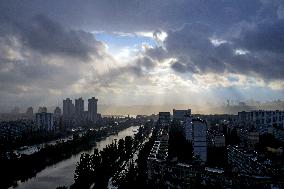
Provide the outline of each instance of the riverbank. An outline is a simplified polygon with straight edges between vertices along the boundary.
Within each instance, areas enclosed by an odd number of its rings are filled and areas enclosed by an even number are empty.
[[[121,131],[116,134],[109,136],[101,140],[96,142],[96,146],[95,146],[88,150],[82,151],[77,154],[71,156],[71,157],[57,163],[53,165],[47,167],[41,171],[36,174],[36,176],[28,180],[22,182],[18,181],[15,189],[46,189],[55,188],[59,186],[71,186],[74,182],[74,176],[76,164],[80,159],[81,154],[85,153],[89,153],[89,154],[93,153],[94,148],[101,150],[111,143],[115,140],[118,140],[127,136],[133,136],[135,132],[139,126],[131,126]],[[11,189],[14,187],[9,187]]]
[[[90,188],[107,188],[110,184],[110,180],[115,182],[111,182],[111,185],[120,186],[124,182],[126,174],[128,173],[133,166],[138,154],[144,142],[149,137],[153,127],[153,122],[147,122],[144,126],[140,127],[138,132],[133,137],[129,136],[126,136],[125,139],[121,139],[112,143],[102,150],[94,150],[94,154],[82,154],[76,168],[74,178],[75,184],[71,186],[69,187],[73,189]]]
[[[118,132],[125,129],[131,125],[120,125],[122,126],[104,128],[104,129],[96,131],[89,131],[81,137],[75,135],[72,140],[69,140],[65,142],[56,144],[57,145],[48,146],[33,154],[29,155],[23,155],[19,158],[15,157],[11,159],[0,159],[0,165],[1,169],[0,171],[3,179],[1,179],[0,188],[16,187],[19,183],[23,183],[37,175],[37,173],[43,170],[47,167],[55,164],[66,159],[70,158],[74,155],[79,153],[82,151],[90,150],[94,145],[97,142],[104,139],[110,134]]]

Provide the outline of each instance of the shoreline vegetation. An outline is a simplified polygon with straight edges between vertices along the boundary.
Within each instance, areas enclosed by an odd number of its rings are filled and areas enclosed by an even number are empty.
[[[150,152],[151,146],[154,141],[155,135],[155,131],[154,130],[152,134],[153,127],[153,122],[149,121],[145,125],[140,127],[138,133],[135,134],[134,137],[128,136],[118,141],[113,142],[100,151],[95,148],[92,154],[87,154],[85,153],[81,155],[80,160],[77,164],[76,167],[74,178],[75,183],[69,187],[71,189],[98,188],[107,188],[111,181],[115,186],[119,188],[123,188],[131,185],[133,180],[129,179],[132,177],[139,180],[144,186],[146,184],[141,181],[146,180],[141,178],[146,176],[137,173],[145,173],[146,164],[146,160]],[[69,188],[64,186],[60,186],[56,189]],[[135,161],[133,156],[137,153],[137,158]],[[150,137],[149,141],[145,141],[149,138]],[[150,138],[151,132],[152,136]]]
[[[18,181],[24,182],[36,176],[37,173],[41,171],[47,167],[69,158],[73,155],[80,153],[82,151],[89,150],[94,147],[96,143],[113,134],[115,134],[129,127],[134,126],[131,124],[121,124],[121,125],[109,127],[105,127],[102,129],[96,131],[94,130],[89,130],[84,134],[80,137],[78,134],[73,135],[73,139],[65,142],[58,143],[55,145],[47,145],[43,148],[36,152],[30,155],[21,155],[20,157],[15,154],[11,152],[10,158],[0,156],[0,165],[1,169],[0,172],[2,180],[0,184],[0,188],[16,187]]]

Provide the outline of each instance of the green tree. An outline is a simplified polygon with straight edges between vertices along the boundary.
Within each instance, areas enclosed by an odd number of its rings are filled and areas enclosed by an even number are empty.
[[[125,139],[125,149],[126,155],[130,155],[132,152],[133,141],[132,137],[128,136],[126,136]]]
[[[124,157],[125,155],[125,143],[123,139],[120,139],[118,142],[118,153],[120,157]]]
[[[74,178],[76,187],[77,185],[78,187],[79,188],[87,188],[92,184],[92,180],[93,170],[90,155],[88,154],[82,154],[80,158],[80,161],[77,163]]]

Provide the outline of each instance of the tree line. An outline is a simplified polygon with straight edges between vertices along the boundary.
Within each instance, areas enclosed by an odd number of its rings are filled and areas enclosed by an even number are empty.
[[[145,177],[146,160],[151,149],[152,144],[147,143],[143,146],[139,152],[137,162],[139,162],[135,167],[132,159],[133,153],[137,150],[138,146],[148,137],[151,131],[152,127],[152,122],[147,122],[144,127],[140,127],[138,133],[133,137],[127,136],[123,139],[118,140],[113,142],[100,151],[97,149],[94,150],[93,154],[82,154],[78,163],[77,162],[74,178],[75,183],[70,187],[71,189],[84,188],[100,188],[104,189],[108,187],[109,181],[111,177],[115,181],[114,184],[120,188],[123,188],[133,182],[133,178],[138,179],[138,172],[143,173],[143,177]],[[119,174],[127,162],[131,162],[128,168],[121,176]],[[150,139],[151,143],[153,143],[153,139]],[[140,178],[141,181],[145,179]],[[144,161],[141,160],[142,156]],[[147,151],[145,148],[147,145]],[[146,154],[145,150],[148,152]]]
[[[108,128],[96,131],[92,131],[90,130],[81,137],[74,135],[72,140],[69,140],[65,142],[58,143],[55,145],[47,145],[43,148],[36,152],[30,155],[23,155],[19,156],[13,152],[9,152],[9,156],[0,153],[0,175],[1,177],[0,188],[7,188],[11,186],[16,186],[18,180],[23,182],[35,176],[40,171],[49,166],[69,158],[73,155],[85,150],[92,148],[94,143],[108,136],[110,132],[122,130],[126,128],[125,124],[114,128]]]

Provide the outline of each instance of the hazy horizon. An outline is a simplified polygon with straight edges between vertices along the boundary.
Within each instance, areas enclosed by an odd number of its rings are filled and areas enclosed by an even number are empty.
[[[259,109],[272,110],[284,110],[284,101],[279,99],[274,101],[258,102],[252,100],[243,102],[239,102],[241,103],[245,103],[245,105],[238,104],[238,101],[230,101],[230,105],[226,104],[228,102],[220,103],[221,104],[207,103],[202,105],[184,104],[161,104],[145,105],[141,104],[131,105],[107,104],[98,103],[98,113],[101,113],[103,115],[140,115],[138,114],[145,115],[158,114],[158,112],[163,111],[168,111],[172,112],[173,109],[191,109],[193,114],[237,114],[238,111],[246,111]],[[52,113],[57,106],[46,106],[48,111]],[[20,109],[20,113],[24,113],[28,107],[16,107]],[[32,106],[35,114],[38,110],[38,108],[45,105],[41,105],[39,106]],[[7,111],[1,111],[0,113],[10,113],[15,107]],[[87,104],[85,100],[85,111],[87,111]],[[62,104],[58,106],[62,111]]]

